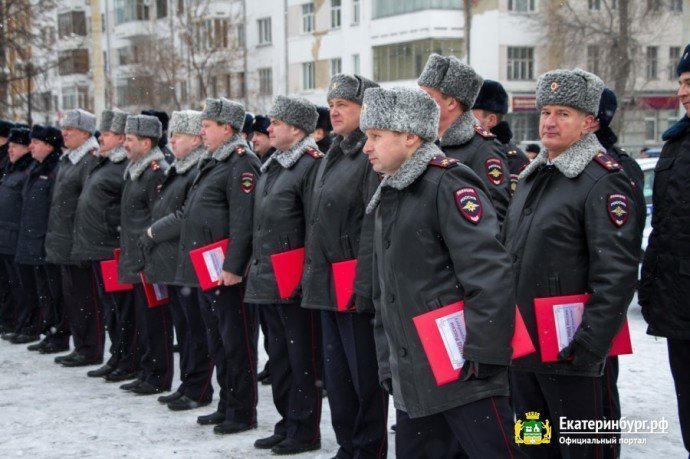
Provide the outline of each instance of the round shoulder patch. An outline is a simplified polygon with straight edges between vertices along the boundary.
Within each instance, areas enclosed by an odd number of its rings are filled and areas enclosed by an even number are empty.
[[[471,187],[466,187],[458,189],[454,192],[455,202],[460,213],[465,219],[474,224],[478,224],[482,217],[483,211],[481,202],[475,189]]]

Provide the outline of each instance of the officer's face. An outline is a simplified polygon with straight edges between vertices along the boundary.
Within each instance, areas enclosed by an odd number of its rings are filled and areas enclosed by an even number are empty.
[[[143,157],[147,153],[151,150],[152,146],[151,139],[145,138],[141,138],[135,135],[131,134],[127,134],[124,143],[124,147],[127,152],[127,158],[133,161],[136,161]]]
[[[259,132],[255,132],[252,140],[254,148],[255,153],[260,156],[265,155],[271,147],[270,139],[269,139],[268,135]]]
[[[351,101],[343,99],[331,99],[329,102],[330,118],[334,133],[346,137],[356,130],[359,126],[360,121],[361,105]]]
[[[63,143],[67,149],[75,149],[79,147],[87,141],[90,136],[88,132],[73,128],[68,127],[62,129]]]
[[[170,139],[170,143],[174,156],[179,159],[184,158],[196,148],[201,145],[201,137],[197,136],[179,133],[174,133]]]
[[[405,160],[409,158],[416,148],[412,147],[411,138],[420,139],[410,134],[393,132],[388,130],[366,129],[367,141],[363,149],[373,167],[376,172],[391,175],[398,170]]]
[[[27,153],[29,152],[28,146],[23,145],[12,142],[9,143],[8,152],[10,163],[14,163]]]
[[[120,145],[124,142],[124,135],[119,135],[109,131],[104,131],[99,138],[99,142],[101,146],[101,154],[106,154]]]
[[[490,112],[486,110],[480,109],[472,109],[472,113],[479,122],[482,128],[489,130],[494,127],[498,124],[498,117],[496,113]]]
[[[285,151],[297,143],[304,135],[303,131],[291,125],[280,120],[273,119],[268,129],[270,145],[280,151]]]
[[[31,142],[29,146],[29,150],[32,156],[36,161],[41,162],[53,151],[53,147],[49,144],[43,141],[36,139],[31,139]]]
[[[679,88],[677,93],[681,103],[684,107],[687,113],[690,113],[690,72],[684,72],[680,75],[679,82]]]
[[[220,124],[212,120],[202,120],[202,127],[201,136],[205,146],[210,152],[215,152],[223,143],[233,135],[232,127],[228,124]]]
[[[586,133],[593,132],[593,128],[595,121],[594,117],[571,107],[556,105],[547,105],[542,108],[540,116],[540,137],[543,144],[549,151],[549,156],[552,158],[563,152],[572,145],[581,139]]]

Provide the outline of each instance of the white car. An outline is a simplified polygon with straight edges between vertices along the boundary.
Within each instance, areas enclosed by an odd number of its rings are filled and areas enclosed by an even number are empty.
[[[652,198],[654,178],[654,170],[659,157],[652,157],[650,158],[640,158],[636,160],[640,166],[644,174],[644,184],[643,191],[647,209],[646,216],[646,222],[643,234],[642,249],[646,250],[648,242],[648,239],[652,229],[651,224],[651,218],[653,209]]]

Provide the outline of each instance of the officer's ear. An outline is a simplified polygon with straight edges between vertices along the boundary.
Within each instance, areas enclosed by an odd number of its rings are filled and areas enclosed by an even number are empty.
[[[404,141],[405,147],[410,148],[415,148],[419,146],[422,142],[422,138],[417,135],[412,133],[405,132],[407,133],[403,133],[404,137]]]
[[[583,121],[583,126],[582,133],[583,135],[589,133],[595,132],[599,128],[599,124],[597,120],[594,115],[590,114],[586,114]]]

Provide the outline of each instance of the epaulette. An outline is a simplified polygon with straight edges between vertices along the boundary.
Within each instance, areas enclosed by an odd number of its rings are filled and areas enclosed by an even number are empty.
[[[607,170],[611,172],[621,170],[621,165],[617,162],[609,155],[603,152],[599,152],[595,155],[594,159],[597,163]]]
[[[496,135],[479,125],[475,125],[474,128],[476,133],[483,137],[488,138],[496,138]]]
[[[448,157],[442,155],[438,155],[430,160],[429,165],[442,168],[448,168],[456,166],[458,162],[456,159]]]
[[[305,151],[305,153],[309,154],[311,156],[316,159],[324,157],[325,155],[321,152],[315,149],[311,148],[307,148]]]
[[[235,153],[239,156],[241,157],[242,156],[246,153],[246,149],[245,147],[240,145],[235,148]]]
[[[151,169],[155,171],[159,170],[161,169],[161,165],[156,161],[155,160],[150,163],[150,165]]]

